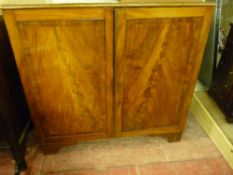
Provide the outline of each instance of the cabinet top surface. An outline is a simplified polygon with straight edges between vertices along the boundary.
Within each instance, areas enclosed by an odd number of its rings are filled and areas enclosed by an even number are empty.
[[[20,0],[22,1],[14,0],[4,0],[7,2],[3,2],[1,9],[12,9],[33,8],[40,8],[61,7],[102,7],[106,6],[115,7],[142,6],[208,6],[206,5],[212,6],[216,4],[216,0],[119,0],[67,0]]]

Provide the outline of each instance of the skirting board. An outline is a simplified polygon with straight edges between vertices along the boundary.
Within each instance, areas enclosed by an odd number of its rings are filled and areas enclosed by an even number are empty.
[[[218,115],[217,118],[219,115],[223,115],[223,116],[221,116],[224,120],[224,116],[221,111],[220,110],[215,103],[208,95],[206,91],[196,91],[194,94],[191,107],[191,111],[197,120],[206,132],[210,138],[219,150],[232,169],[233,169],[233,147],[232,143],[220,127],[218,122],[216,122],[215,117],[212,116],[214,115]]]

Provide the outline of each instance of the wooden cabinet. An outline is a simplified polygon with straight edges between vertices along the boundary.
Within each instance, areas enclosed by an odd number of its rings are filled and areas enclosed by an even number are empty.
[[[179,7],[145,7],[140,8],[117,6],[105,7],[46,8],[22,9],[4,9],[4,15],[16,59],[16,61],[35,125],[40,144],[62,145],[83,140],[119,136],[146,135],[167,135],[171,139],[178,140],[183,130],[189,107],[207,36],[211,18],[213,6]]]
[[[178,138],[183,129],[188,112],[193,90],[201,59],[208,31],[211,13],[211,9],[200,7],[186,7],[181,8],[139,8],[117,9],[117,25],[116,63],[116,83],[117,89],[116,94],[117,106],[115,122],[117,135],[121,135],[125,136],[134,135],[176,133]]]

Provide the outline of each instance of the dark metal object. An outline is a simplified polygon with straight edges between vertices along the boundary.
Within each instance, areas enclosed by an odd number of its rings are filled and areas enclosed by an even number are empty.
[[[217,103],[226,116],[226,118],[227,122],[232,123],[233,123],[233,24],[231,24],[231,27],[227,37],[226,45],[222,53],[221,58],[217,67],[214,77],[213,82],[209,91],[209,93],[214,99]]]
[[[15,64],[13,55],[5,27],[4,22],[0,15],[0,133],[0,137],[3,137],[6,141],[7,146],[0,146],[3,148],[9,147],[10,150],[16,163],[15,174],[18,175],[21,171],[25,170],[27,166],[26,162],[24,158],[24,143],[23,145],[25,139],[26,133],[29,127],[29,111],[27,105],[18,75],[17,69]]]
[[[1,125],[0,125],[2,129],[4,138],[7,140],[8,147],[4,145],[0,148],[5,149],[9,148],[15,161],[15,175],[19,175],[21,171],[22,171],[26,170],[27,166],[24,156],[24,144],[19,142],[19,138],[16,137],[14,130],[14,125],[13,125],[7,121],[4,120],[4,119],[0,121],[1,123]],[[25,128],[24,132],[28,132],[26,131],[28,127],[25,127]],[[28,125],[29,127],[29,122]]]

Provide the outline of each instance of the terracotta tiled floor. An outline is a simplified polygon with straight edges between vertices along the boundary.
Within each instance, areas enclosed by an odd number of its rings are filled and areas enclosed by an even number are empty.
[[[228,165],[211,141],[203,131],[194,118],[190,115],[181,141],[179,142],[168,143],[166,139],[158,137],[149,137],[121,138],[117,139],[101,140],[93,142],[87,142],[63,148],[57,154],[49,155],[44,155],[38,150],[36,145],[31,144],[28,149],[27,154],[27,160],[29,167],[29,169],[21,175],[233,175],[233,171]],[[13,171],[14,163],[7,152],[0,152],[0,175],[13,175]]]

